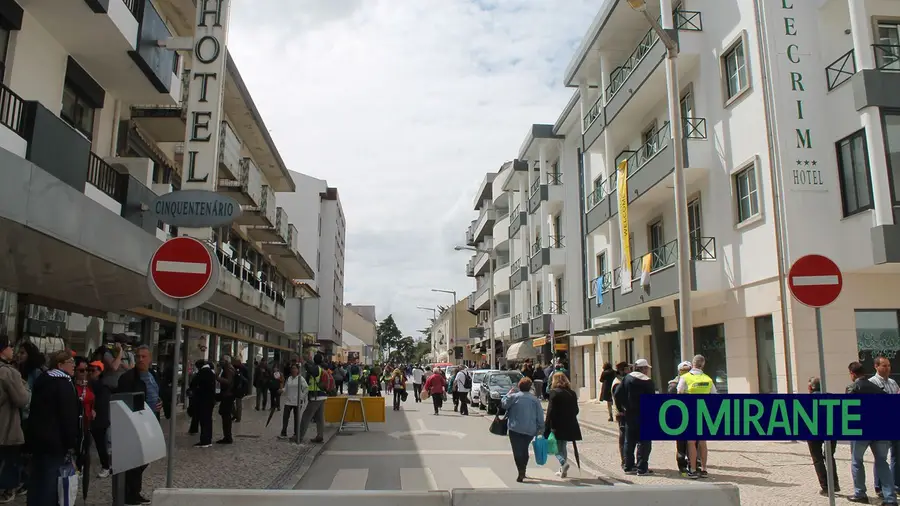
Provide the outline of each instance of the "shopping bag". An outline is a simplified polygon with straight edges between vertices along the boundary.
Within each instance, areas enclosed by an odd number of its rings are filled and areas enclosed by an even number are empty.
[[[421,393],[420,394],[420,398],[422,401],[427,400],[430,396],[431,395],[428,389],[422,389]]]
[[[406,402],[408,397],[408,392],[405,390],[404,389],[401,393],[401,398],[402,402]]]
[[[501,436],[506,436],[508,433],[508,421],[506,417],[501,417],[498,415],[496,415],[490,426],[489,431],[493,434]]]
[[[538,465],[542,466],[546,464],[548,457],[548,447],[547,440],[541,435],[535,438],[533,442],[533,446],[535,461]]]
[[[559,453],[557,440],[554,433],[551,433],[547,439],[547,451],[548,455],[556,455]]]
[[[59,470],[58,485],[58,502],[59,506],[75,506],[78,494],[79,486],[79,477],[73,460],[68,460]]]

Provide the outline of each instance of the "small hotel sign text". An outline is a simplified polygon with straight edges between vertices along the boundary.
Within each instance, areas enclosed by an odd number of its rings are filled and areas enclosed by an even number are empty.
[[[230,0],[197,0],[197,17],[194,40],[192,64],[190,70],[184,165],[185,178],[181,189],[198,189],[215,190],[217,174],[217,165],[222,116],[222,105],[226,68],[226,45]]]
[[[816,16],[806,10],[812,2],[797,0],[776,0],[780,5],[780,19],[775,28],[778,42],[777,56],[779,60],[776,65],[781,71],[776,80],[776,96],[780,95],[786,98],[776,102],[782,110],[775,114],[781,126],[779,135],[782,139],[782,165],[786,187],[793,190],[828,191],[823,175],[822,165],[831,161],[823,152],[823,139],[817,135],[820,124],[815,108],[821,106],[825,94],[815,92],[825,86],[812,78],[816,60],[810,51],[814,44],[815,31],[798,27],[798,18],[803,24],[815,22]],[[795,1],[800,6],[795,10]]]
[[[162,195],[153,202],[152,209],[158,220],[175,227],[205,228],[210,227],[219,227],[229,225],[241,215],[241,208],[238,202],[226,195],[204,190],[181,190]]]

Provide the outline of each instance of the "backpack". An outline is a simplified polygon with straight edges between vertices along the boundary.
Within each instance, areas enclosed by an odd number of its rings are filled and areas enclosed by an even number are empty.
[[[336,386],[334,378],[330,370],[323,367],[319,367],[320,375],[318,379],[314,379],[312,380],[318,384],[318,389],[323,392],[328,396],[334,396],[336,393]]]
[[[472,379],[471,375],[467,372],[463,374],[465,374],[464,384],[464,388],[471,390],[472,386]]]

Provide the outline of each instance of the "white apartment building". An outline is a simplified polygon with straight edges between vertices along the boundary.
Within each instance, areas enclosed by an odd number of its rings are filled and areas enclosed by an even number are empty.
[[[563,139],[552,132],[553,125],[532,125],[516,159],[505,163],[497,174],[488,174],[477,191],[475,207],[480,213],[467,232],[467,244],[481,250],[493,251],[496,261],[494,279],[495,318],[493,322],[497,358],[503,363],[519,363],[528,359],[548,362],[552,356],[567,356],[568,343],[549,338],[584,328],[583,294],[580,290],[583,273],[579,272],[581,247],[578,177],[576,168],[564,174]],[[478,323],[485,331],[473,333],[482,336],[469,347],[485,356],[490,345],[489,278],[488,254],[476,251],[467,267],[467,273],[477,279],[476,291],[470,296],[470,310],[478,315]]]
[[[299,295],[292,281],[313,277],[313,271],[298,249],[300,238],[291,218],[275,199],[275,192],[294,192],[295,186],[234,63],[223,49],[212,64],[221,65],[222,87],[209,86],[205,97],[211,120],[198,128],[215,140],[194,151],[203,134],[187,139],[189,110],[197,106],[202,79],[192,79],[192,70],[197,64],[191,53],[164,48],[157,41],[193,36],[196,10],[193,0],[111,0],[107,1],[1,0],[0,5],[0,205],[0,243],[5,252],[0,269],[0,330],[16,340],[29,338],[47,352],[69,346],[84,354],[99,345],[103,334],[126,332],[157,348],[159,362],[173,352],[174,313],[155,302],[147,287],[146,274],[152,253],[165,240],[180,232],[156,220],[150,206],[156,197],[179,189],[202,188],[230,195],[240,202],[244,213],[232,226],[213,230],[182,230],[214,247],[222,268],[218,289],[208,303],[185,313],[186,363],[202,356],[215,360],[224,353],[247,359],[284,359],[297,348],[297,336],[284,332],[285,300]],[[208,158],[194,159],[193,170],[185,168],[199,151]]]
[[[707,369],[721,392],[804,392],[808,377],[819,376],[814,311],[794,301],[787,288],[786,274],[793,262],[806,254],[818,253],[832,258],[843,271],[843,293],[834,304],[822,310],[828,385],[837,392],[846,381],[847,363],[859,359],[871,369],[873,357],[883,355],[894,361],[900,346],[899,297],[893,287],[900,283],[900,234],[896,209],[900,198],[900,94],[900,2],[888,0],[758,0],[742,2],[711,0],[649,2],[654,17],[662,13],[663,26],[676,27],[680,51],[677,62],[687,182],[694,350],[707,357]],[[602,363],[650,359],[658,383],[673,378],[679,357],[677,249],[672,175],[674,163],[666,103],[665,48],[643,17],[624,2],[606,0],[567,69],[564,84],[578,89],[573,101],[577,140],[566,151],[584,154],[581,165],[583,192],[589,330],[571,338],[592,341],[595,376]],[[626,183],[629,238],[623,239],[618,192]],[[623,248],[632,259],[632,280],[622,279]],[[640,284],[644,256],[650,255],[649,287]],[[617,178],[616,167],[627,159],[627,180]]]
[[[477,326],[477,316],[469,311],[469,301],[465,299],[457,302],[455,306],[446,307],[438,314],[436,319],[429,328],[431,339],[431,350],[430,354],[434,362],[442,362],[459,363],[463,361],[477,362],[481,359],[480,355],[473,352],[469,345],[470,339],[469,331]],[[479,336],[474,336],[479,340]]]
[[[377,337],[377,323],[375,317],[375,306],[368,306],[346,304],[344,313],[342,335],[342,343],[339,348],[340,352],[334,359],[343,362],[358,360],[362,364],[373,364],[375,359],[374,353]]]
[[[346,222],[337,188],[329,187],[326,181],[292,171],[290,175],[296,187],[296,191],[279,197],[292,216],[297,216],[297,225],[300,236],[306,239],[300,244],[300,250],[305,258],[315,259],[314,270],[315,275],[304,281],[318,294],[318,300],[308,302],[318,304],[318,317],[316,337],[322,352],[329,357],[341,343],[343,311]]]

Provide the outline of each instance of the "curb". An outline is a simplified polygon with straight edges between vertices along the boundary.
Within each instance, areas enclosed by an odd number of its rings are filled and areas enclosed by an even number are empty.
[[[274,478],[266,488],[268,490],[291,490],[296,487],[311,467],[317,456],[321,453],[334,437],[337,432],[337,427],[326,427],[323,437],[324,441],[318,444],[304,444],[298,445],[292,442],[288,443],[292,451],[300,450],[298,454],[286,467],[281,473]]]

